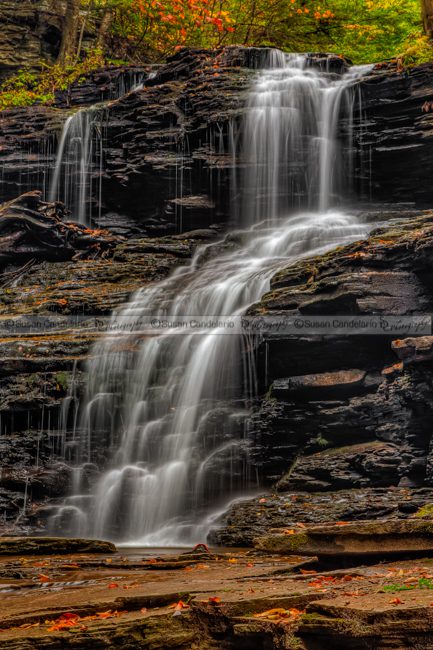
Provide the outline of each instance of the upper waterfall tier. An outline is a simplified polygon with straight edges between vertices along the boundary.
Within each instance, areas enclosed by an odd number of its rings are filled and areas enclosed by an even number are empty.
[[[262,73],[249,98],[243,136],[243,153],[246,167],[243,186],[243,222],[249,224],[264,220],[272,222],[285,215],[289,209],[305,208],[323,211],[337,202],[351,184],[352,126],[355,95],[351,90],[354,81],[372,66],[356,66],[341,74],[314,65],[314,59],[301,55],[284,54],[277,51],[270,59],[271,67]],[[338,129],[341,116],[347,117],[349,125],[344,144]]]

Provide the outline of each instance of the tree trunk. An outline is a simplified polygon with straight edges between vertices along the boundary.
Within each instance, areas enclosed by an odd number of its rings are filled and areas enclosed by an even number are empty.
[[[111,8],[107,8],[102,19],[99,29],[97,41],[97,47],[102,50],[104,49],[106,39],[112,23],[113,19],[113,13]]]
[[[422,10],[422,18],[424,30],[426,34],[429,38],[433,38],[433,0],[421,0]]]
[[[67,7],[63,23],[62,38],[60,52],[58,58],[58,64],[65,65],[75,56],[77,37],[79,24],[80,4],[80,0],[67,0]]]

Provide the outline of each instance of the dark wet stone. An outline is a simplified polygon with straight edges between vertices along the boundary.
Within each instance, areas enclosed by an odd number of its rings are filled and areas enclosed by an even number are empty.
[[[114,544],[104,541],[73,538],[35,537],[0,537],[0,555],[40,555],[59,554],[82,553],[115,553],[117,549]]]

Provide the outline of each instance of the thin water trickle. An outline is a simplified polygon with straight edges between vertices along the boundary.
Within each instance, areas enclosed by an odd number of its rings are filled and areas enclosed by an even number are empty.
[[[340,115],[353,109],[352,83],[357,70],[341,75],[326,73],[306,65],[306,57],[285,55],[275,50],[270,56],[269,67],[260,73],[250,94],[243,131],[242,157],[246,160],[245,171],[236,188],[242,196],[243,231],[228,236],[225,242],[200,248],[189,266],[177,270],[170,278],[137,292],[116,319],[116,326],[123,325],[123,334],[110,333],[94,347],[88,366],[89,374],[84,406],[72,438],[77,441],[74,493],[50,521],[53,532],[108,538],[123,543],[142,545],[183,545],[203,541],[216,516],[233,499],[257,489],[257,479],[249,461],[248,405],[255,386],[255,369],[251,349],[239,335],[226,335],[219,325],[205,333],[175,333],[170,326],[151,337],[142,337],[131,322],[143,315],[163,321],[185,316],[204,317],[242,314],[270,288],[270,279],[278,268],[304,256],[319,254],[339,244],[363,238],[369,229],[354,216],[333,208],[344,177],[337,131]]]
[[[61,200],[72,213],[72,218],[82,224],[90,224],[93,210],[92,201],[96,198],[100,211],[102,202],[102,179],[104,136],[104,122],[105,110],[110,102],[105,102],[81,109],[68,117],[64,124],[57,149],[55,166],[51,179],[48,200],[52,201]],[[116,94],[111,100],[118,99],[130,92],[138,91],[143,87],[144,75],[137,74],[127,78],[121,77]]]

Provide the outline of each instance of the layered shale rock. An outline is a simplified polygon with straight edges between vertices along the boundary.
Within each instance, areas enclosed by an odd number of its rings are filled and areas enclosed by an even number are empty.
[[[323,557],[366,556],[379,554],[382,559],[398,555],[409,555],[428,556],[433,553],[433,526],[431,521],[426,522],[418,520],[402,521],[385,521],[336,524],[317,526],[311,526],[283,531],[273,530],[266,536],[260,537],[255,540],[256,547],[261,550],[291,555],[302,555]]]
[[[403,70],[389,69],[385,66],[377,66],[360,85],[362,102],[358,120],[355,126],[355,136],[359,154],[357,170],[358,188],[367,200],[415,204],[421,207],[431,207],[430,181],[433,171],[433,63],[429,62],[416,67]]]
[[[65,12],[66,2],[57,0],[43,0],[36,3],[31,0],[21,0],[17,2],[13,0],[0,0],[0,28],[1,32],[0,57],[0,79],[13,73],[22,67],[27,66],[40,67],[42,61],[46,63],[54,63],[60,48],[62,21]]]
[[[32,192],[0,210],[0,229],[3,221],[21,238],[21,248],[26,241],[26,250],[16,251],[0,271],[0,410],[2,471],[0,475],[0,508],[3,518],[2,532],[28,532],[41,529],[44,524],[44,505],[65,495],[71,488],[72,470],[64,461],[72,451],[64,448],[62,405],[72,403],[71,417],[74,418],[74,405],[82,393],[87,359],[92,345],[105,333],[109,314],[126,302],[132,293],[148,283],[163,279],[176,267],[188,262],[197,246],[217,238],[218,230],[203,230],[180,237],[124,239],[100,232],[93,233],[79,225],[60,221],[57,212],[63,210],[62,205],[42,203],[37,193]],[[94,247],[95,239],[102,239],[105,252]],[[50,239],[53,227],[59,238],[53,243]],[[47,233],[38,227],[46,224],[50,226]]]
[[[328,520],[362,518],[369,509],[369,500],[373,502],[369,517],[378,513],[374,501],[385,487],[384,497],[393,516],[406,517],[431,498],[432,475],[433,393],[432,336],[404,338],[404,323],[401,335],[389,333],[390,317],[428,315],[432,311],[431,262],[433,251],[433,214],[426,212],[375,231],[368,240],[342,247],[321,257],[301,261],[279,272],[272,281],[272,289],[249,313],[261,317],[268,315],[307,319],[317,314],[340,317],[351,316],[360,321],[367,315],[383,316],[381,332],[376,335],[311,334],[267,336],[260,346],[261,368],[259,376],[267,378],[262,387],[264,394],[251,418],[250,430],[253,441],[252,457],[262,479],[282,494],[261,505],[259,498],[251,503],[251,517],[246,503],[235,505],[227,516],[225,528],[214,535],[228,544],[232,531],[234,542],[241,543],[240,529],[251,539],[248,527],[252,522],[263,530],[274,522],[291,522],[290,493],[299,494],[314,507],[306,508],[303,517],[307,521],[324,521],[320,504],[325,492],[329,490],[331,503],[325,512]],[[426,493],[413,503],[394,503],[394,494],[385,489],[427,489]],[[352,489],[366,497],[358,509],[355,500],[341,509],[337,491]]]
[[[231,221],[238,198],[236,189],[244,166],[240,157],[233,177],[233,151],[241,152],[241,125],[247,91],[256,72],[265,63],[266,49],[230,47],[217,50],[181,50],[164,65],[120,68],[110,67],[91,74],[57,95],[53,107],[33,107],[3,111],[0,117],[0,164],[3,170],[0,182],[0,199],[7,200],[36,187],[48,188],[53,174],[56,150],[63,124],[72,111],[103,101],[97,120],[104,152],[102,183],[103,204],[99,206],[99,164],[93,171],[94,194],[89,197],[95,217],[102,216],[101,226],[125,226],[129,232],[153,234],[172,233]],[[432,100],[432,64],[425,64],[404,72],[375,68],[359,84],[362,107],[354,121],[355,157],[355,190],[366,198],[423,205],[429,202],[429,181],[432,171],[432,111],[426,108]],[[340,72],[347,65],[341,57],[328,58],[329,65]],[[340,137],[346,142],[351,126],[342,119]],[[310,65],[323,65],[319,56],[311,54]],[[138,80],[143,80],[143,89],[128,93]]]
[[[0,540],[0,556],[15,555],[57,555],[73,553],[116,553],[116,548],[113,543],[97,540],[90,540],[75,538],[32,537],[2,537]]]
[[[208,226],[216,222],[227,222],[232,215],[228,188],[233,164],[233,156],[229,144],[230,137],[239,139],[239,133],[230,130],[241,116],[253,69],[264,64],[267,49],[235,48],[216,50],[182,50],[162,66],[151,68],[110,68],[91,75],[56,98],[56,108],[44,107],[3,111],[0,117],[0,164],[3,170],[0,186],[0,196],[5,200],[36,187],[48,187],[53,174],[56,149],[62,126],[70,111],[103,100],[107,103],[99,108],[98,127],[101,133],[104,158],[102,185],[103,206],[98,206],[98,191],[90,198],[96,216],[102,208],[103,225],[128,225],[130,230],[149,234],[174,233]],[[132,80],[143,80],[143,89],[127,93],[119,100],[108,101],[133,87]],[[95,169],[95,188],[99,186],[100,168]]]

